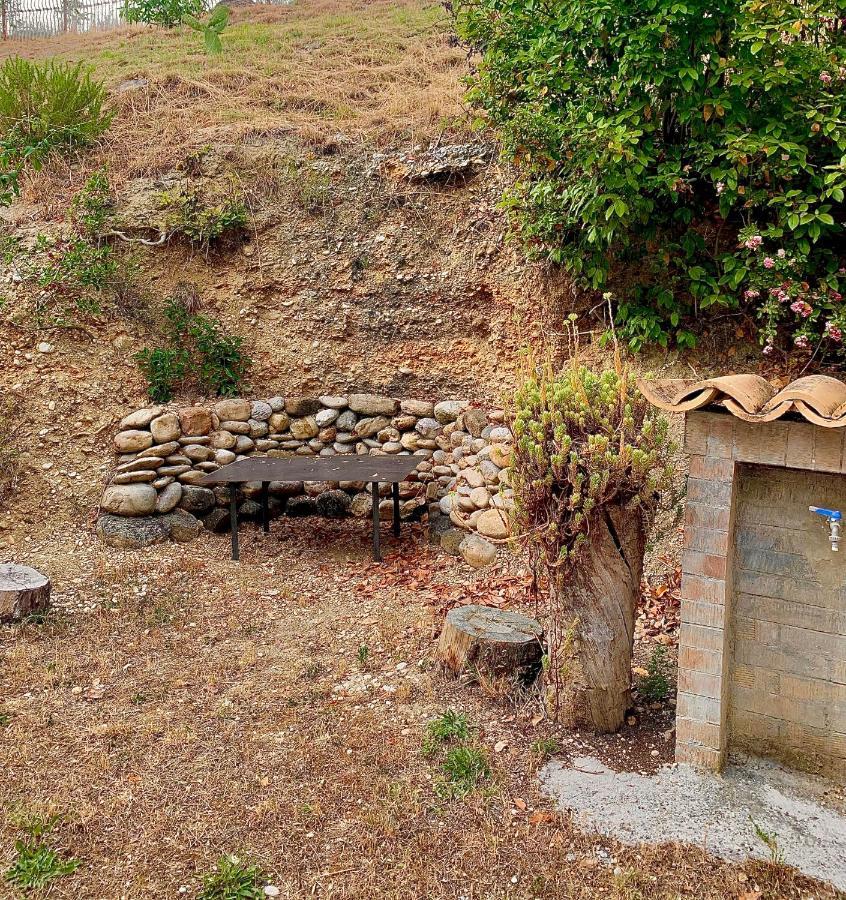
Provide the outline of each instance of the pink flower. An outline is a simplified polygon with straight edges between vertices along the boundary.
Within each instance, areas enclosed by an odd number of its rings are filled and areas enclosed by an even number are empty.
[[[764,257],[763,264],[765,268],[770,269],[775,268],[775,261],[770,257]]]
[[[791,304],[790,309],[801,316],[806,318],[813,312],[813,308],[806,302],[801,300],[796,300]]]
[[[756,235],[751,237],[745,241],[744,246],[748,249],[752,250],[756,250],[763,244],[763,239],[760,235]]]
[[[773,287],[769,289],[769,294],[772,296],[779,296],[782,292],[782,287]]]
[[[777,255],[779,259],[784,259],[786,255],[786,251],[782,248],[781,248],[777,251]]]
[[[826,334],[833,340],[837,342],[841,342],[843,337],[842,329],[828,320],[825,327]]]
[[[774,348],[773,345],[768,343],[763,349],[763,351],[762,351],[764,355],[770,355],[774,352]]]
[[[842,294],[836,291],[831,291],[829,295],[831,299],[835,301],[839,301],[842,300]]]
[[[819,74],[820,79],[825,85],[830,84],[832,80],[832,76],[828,72],[824,71]]]
[[[716,191],[717,195],[721,195],[725,189],[725,182],[720,181],[716,183]]]
[[[807,336],[803,335],[798,335],[800,336],[795,337],[794,342],[795,346],[804,349],[808,348],[809,342]]]
[[[744,298],[747,300],[751,300],[756,299],[760,296],[760,292],[754,289],[744,290]]]

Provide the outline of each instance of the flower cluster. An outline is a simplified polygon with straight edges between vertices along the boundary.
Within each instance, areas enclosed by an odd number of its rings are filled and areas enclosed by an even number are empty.
[[[771,355],[779,344],[788,343],[799,350],[812,351],[820,350],[827,356],[843,356],[843,335],[846,330],[846,309],[840,289],[840,283],[846,273],[844,269],[823,278],[812,279],[807,276],[808,260],[800,251],[777,248],[774,252],[764,249],[764,236],[748,229],[740,235],[741,247],[746,249],[747,284],[742,294],[744,301],[757,307],[757,316],[761,322],[760,337],[764,355]]]

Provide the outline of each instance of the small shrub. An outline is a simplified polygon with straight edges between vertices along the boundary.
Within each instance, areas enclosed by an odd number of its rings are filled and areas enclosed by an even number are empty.
[[[529,551],[532,569],[542,569],[548,602],[548,661],[544,666],[549,700],[556,718],[605,730],[614,730],[622,720],[630,687],[631,635],[622,623],[621,610],[633,620],[639,593],[639,577],[619,579],[613,594],[595,594],[597,571],[614,564],[601,554],[616,553],[624,564],[618,571],[633,573],[640,570],[647,528],[657,504],[658,492],[669,480],[667,423],[638,391],[633,376],[615,354],[616,368],[596,373],[574,357],[562,371],[548,365],[530,367],[515,394],[512,430],[516,439],[512,478],[515,492],[517,524]],[[588,672],[605,687],[599,699],[577,672]],[[611,638],[614,643],[595,640],[597,634]]]
[[[171,28],[181,24],[185,16],[198,16],[204,11],[205,5],[203,0],[126,0],[122,10],[123,19],[132,25],[141,23]]]
[[[357,661],[360,668],[365,669],[369,667],[370,661],[370,651],[368,645],[360,645],[357,652]]]
[[[148,396],[156,403],[168,403],[173,397],[175,391],[186,377],[190,366],[190,361],[185,350],[177,348],[144,348],[135,358],[148,383]]]
[[[479,782],[490,777],[491,772],[485,752],[478,748],[459,746],[448,751],[442,764],[441,769],[444,777],[436,786],[436,792],[443,798],[459,799],[464,797],[475,789]]]
[[[38,289],[34,301],[36,323],[41,326],[58,322],[66,323],[76,315],[99,316],[108,308],[129,315],[136,315],[140,297],[137,278],[139,269],[135,257],[118,251],[102,237],[112,209],[112,198],[107,176],[102,170],[90,177],[83,188],[72,200],[70,216],[77,233],[55,240],[39,234],[33,252],[21,253],[18,247],[18,266],[25,278]]]
[[[198,900],[265,900],[263,886],[266,882],[266,878],[260,866],[243,861],[235,855],[225,855],[216,863],[215,871],[203,878],[203,885]]]
[[[665,647],[661,645],[656,645],[646,665],[647,674],[637,680],[637,688],[641,697],[648,702],[659,702],[667,698],[672,690],[672,667]]]
[[[41,63],[11,56],[0,67],[0,135],[22,150],[35,146],[41,159],[51,151],[88,144],[103,134],[110,124],[113,115],[104,109],[107,95],[103,82],[92,79],[90,72],[84,69],[82,63],[72,64],[51,60]]]
[[[101,168],[90,176],[81,190],[73,199],[71,205],[71,215],[79,230],[93,238],[100,238],[107,222],[114,208],[114,200],[106,171]]]
[[[197,312],[190,312],[182,298],[172,298],[165,306],[167,347],[145,348],[134,357],[147,380],[149,397],[157,402],[168,402],[187,379],[193,379],[202,391],[221,396],[233,396],[240,392],[252,363],[243,349],[243,338],[225,333],[218,322]]]

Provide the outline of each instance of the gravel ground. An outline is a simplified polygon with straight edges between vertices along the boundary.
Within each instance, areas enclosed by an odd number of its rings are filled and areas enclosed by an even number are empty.
[[[678,842],[694,844],[723,859],[776,858],[846,891],[846,791],[843,786],[784,768],[772,762],[749,757],[736,758],[721,776],[700,772],[688,766],[666,765],[652,776],[612,771],[595,757],[581,757],[568,764],[553,760],[540,772],[544,790],[583,825],[628,844]]]

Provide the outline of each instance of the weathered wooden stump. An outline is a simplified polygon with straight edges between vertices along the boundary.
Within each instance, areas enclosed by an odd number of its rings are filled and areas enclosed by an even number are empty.
[[[33,614],[45,612],[49,605],[51,584],[48,578],[30,567],[3,562],[0,566],[0,621],[19,621]]]
[[[447,669],[456,674],[469,670],[479,672],[491,678],[510,678],[531,681],[539,672],[543,651],[542,641],[543,629],[537,621],[517,613],[478,605],[468,605],[449,610],[438,644],[438,657]]]

